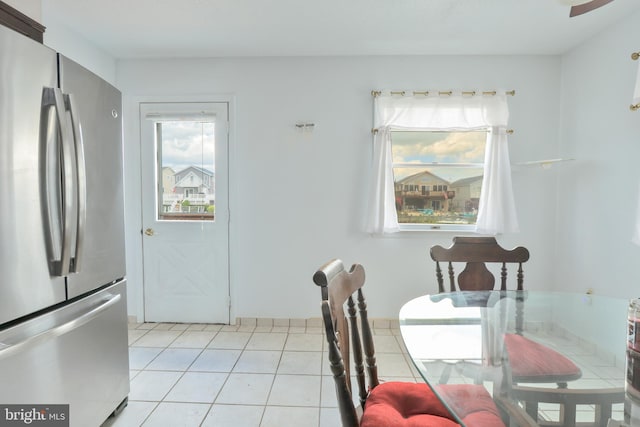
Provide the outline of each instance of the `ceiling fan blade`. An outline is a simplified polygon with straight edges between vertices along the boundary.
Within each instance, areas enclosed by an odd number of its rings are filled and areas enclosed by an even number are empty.
[[[614,0],[592,0],[592,1],[579,5],[571,7],[570,13],[570,17],[577,16],[588,12],[598,8],[607,4]]]

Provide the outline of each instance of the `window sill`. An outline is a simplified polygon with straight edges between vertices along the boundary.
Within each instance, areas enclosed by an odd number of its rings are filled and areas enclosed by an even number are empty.
[[[458,224],[399,224],[400,232],[453,232],[458,233],[462,232],[467,233],[476,233],[476,225]]]

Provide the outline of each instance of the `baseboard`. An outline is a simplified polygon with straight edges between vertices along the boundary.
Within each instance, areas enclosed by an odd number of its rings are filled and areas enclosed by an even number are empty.
[[[235,322],[230,322],[233,326],[256,327],[267,327],[310,328],[323,328],[322,320],[319,318],[266,318],[241,317],[235,319]],[[399,329],[399,319],[375,318],[368,320],[373,329]],[[138,323],[137,315],[128,315],[128,323],[133,324]]]
[[[288,327],[311,328],[323,328],[322,321],[320,318],[263,318],[242,317],[236,318],[235,325],[240,326],[267,327]],[[399,323],[398,319],[373,318],[368,320],[374,329],[399,329]]]

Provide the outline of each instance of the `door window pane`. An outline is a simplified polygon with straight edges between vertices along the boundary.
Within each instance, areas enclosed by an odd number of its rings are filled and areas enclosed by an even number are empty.
[[[214,221],[215,215],[215,126],[214,122],[191,121],[165,121],[156,123],[156,139],[158,170],[158,192],[157,196],[158,204],[157,220],[179,220]]]
[[[436,224],[475,224],[476,222],[483,177],[483,166],[487,132],[482,131],[448,132],[420,131],[393,131],[392,136],[392,151],[394,167],[395,196],[399,224],[417,223]]]

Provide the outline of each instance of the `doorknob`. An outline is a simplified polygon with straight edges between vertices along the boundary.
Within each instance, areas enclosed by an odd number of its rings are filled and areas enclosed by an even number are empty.
[[[147,228],[144,232],[145,235],[149,236],[153,236],[155,233],[153,229],[151,228]]]

